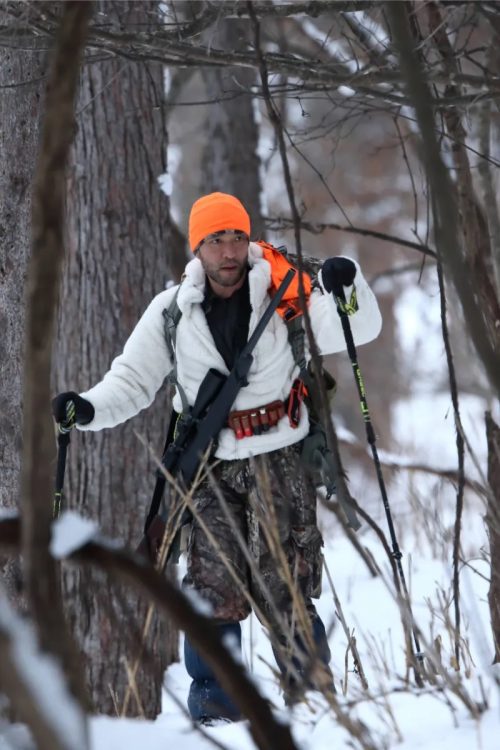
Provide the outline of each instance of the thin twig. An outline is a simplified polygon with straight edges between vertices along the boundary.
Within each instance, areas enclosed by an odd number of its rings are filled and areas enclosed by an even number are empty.
[[[347,625],[340,600],[333,582],[333,579],[326,561],[324,561],[324,567],[332,593],[338,617],[340,621],[348,642],[348,646],[352,652],[354,664],[354,670],[359,677],[364,690],[370,689],[366,678],[361,659],[357,647],[356,642]]]
[[[437,268],[440,295],[442,332],[448,369],[450,390],[454,414],[456,435],[456,442],[458,462],[458,481],[453,542],[453,580],[455,623],[454,631],[456,668],[460,669],[460,599],[459,576],[460,572],[461,524],[462,520],[465,482],[465,451],[456,377],[452,350],[448,332],[446,295],[444,283],[442,264],[438,261]]]

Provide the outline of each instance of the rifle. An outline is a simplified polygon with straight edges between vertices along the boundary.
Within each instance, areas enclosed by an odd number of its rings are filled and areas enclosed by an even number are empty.
[[[295,273],[295,269],[289,269],[247,343],[239,355],[231,371],[227,376],[212,368],[208,372],[200,385],[194,405],[187,414],[182,414],[177,421],[175,438],[168,445],[162,459],[162,464],[169,473],[179,479],[181,484],[187,489],[195,477],[201,462],[205,456],[214,451],[214,444],[218,435],[226,424],[233,405],[240,389],[248,384],[247,377],[253,362],[253,351],[259,339],[280,303]],[[152,513],[153,503],[146,522],[145,533],[137,551],[147,555],[154,563],[166,526],[166,518]],[[179,530],[176,534],[167,556],[167,561],[179,547]],[[184,510],[179,525],[184,525],[190,521],[190,511]],[[158,510],[162,497],[158,498],[158,477],[154,497]],[[163,475],[162,494],[165,483]]]

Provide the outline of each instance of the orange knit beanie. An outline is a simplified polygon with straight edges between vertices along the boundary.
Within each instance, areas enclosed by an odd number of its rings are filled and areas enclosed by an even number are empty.
[[[189,217],[189,242],[191,250],[195,251],[205,237],[216,232],[224,230],[239,230],[250,236],[250,217],[241,202],[233,195],[217,192],[199,198],[193,205]]]

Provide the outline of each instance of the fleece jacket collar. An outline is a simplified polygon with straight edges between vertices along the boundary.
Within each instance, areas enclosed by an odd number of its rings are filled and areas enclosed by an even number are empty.
[[[255,243],[249,242],[248,262],[250,267],[249,276],[250,301],[253,311],[259,310],[264,302],[271,283],[271,271],[269,263],[264,259],[262,248]],[[178,306],[183,315],[191,317],[193,305],[200,304],[204,300],[206,276],[199,258],[195,258],[187,264],[185,271],[185,277],[181,283],[177,299]]]

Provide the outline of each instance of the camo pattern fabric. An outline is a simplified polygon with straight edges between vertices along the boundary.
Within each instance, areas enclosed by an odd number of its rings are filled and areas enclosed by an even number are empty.
[[[242,620],[250,613],[253,602],[257,605],[256,610],[272,627],[276,620],[275,614],[292,616],[293,604],[292,588],[300,592],[312,617],[315,612],[311,599],[320,595],[323,541],[316,522],[316,496],[313,484],[304,477],[299,458],[302,443],[297,444],[251,459],[218,462],[212,469],[210,477],[203,481],[193,495],[194,510],[188,546],[188,569],[182,585],[193,589],[212,606],[212,616],[219,621],[230,622]],[[240,540],[244,542],[248,553],[246,558]]]

